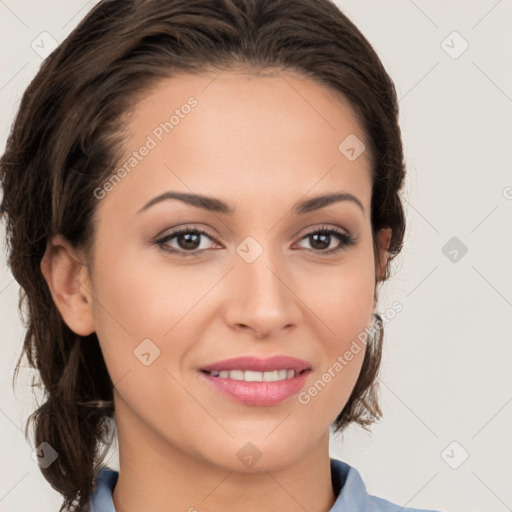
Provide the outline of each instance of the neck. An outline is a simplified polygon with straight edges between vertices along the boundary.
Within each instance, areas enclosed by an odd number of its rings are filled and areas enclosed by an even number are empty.
[[[134,415],[130,415],[121,404],[116,404],[116,418],[119,448],[120,471],[118,480],[113,492],[113,501],[116,512],[138,512],[143,509],[155,512],[169,512],[179,510],[190,512],[203,512],[219,510],[234,512],[242,509],[246,512],[269,512],[285,510],[289,512],[328,512],[336,500],[331,481],[329,450],[329,432],[325,433],[313,449],[299,458],[292,465],[267,470],[263,465],[255,472],[240,472],[221,465],[215,465],[200,456],[185,452],[150,429]]]

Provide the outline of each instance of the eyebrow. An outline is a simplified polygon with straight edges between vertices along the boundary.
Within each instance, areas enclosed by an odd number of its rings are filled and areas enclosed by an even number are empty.
[[[235,209],[220,199],[202,195],[168,191],[157,196],[148,201],[137,213],[141,213],[154,205],[163,201],[174,200],[178,200],[195,207],[201,208],[213,212],[233,216]],[[354,203],[364,212],[366,211],[358,198],[351,194],[346,192],[338,192],[332,194],[324,195],[305,200],[300,201],[294,205],[293,210],[294,214],[303,214],[308,212],[326,207],[336,202],[347,201]]]

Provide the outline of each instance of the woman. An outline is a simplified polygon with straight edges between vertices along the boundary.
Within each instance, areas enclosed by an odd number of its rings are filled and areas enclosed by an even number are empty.
[[[115,512],[182,510],[392,511],[400,506],[368,494],[357,469],[329,457],[329,435],[355,423],[367,427],[381,416],[376,387],[383,335],[383,320],[377,312],[378,284],[388,278],[390,262],[400,250],[406,225],[399,193],[405,176],[395,88],[376,54],[359,30],[328,0],[133,0],[100,2],[47,60],[25,93],[1,162],[0,174],[12,272],[27,296],[28,326],[23,353],[38,371],[48,396],[32,417],[42,474],[64,497],[63,509]],[[119,440],[119,473],[101,465],[115,432]]]

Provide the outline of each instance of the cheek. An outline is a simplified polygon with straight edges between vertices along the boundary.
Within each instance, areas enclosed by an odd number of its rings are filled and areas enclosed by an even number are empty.
[[[159,367],[171,369],[182,362],[189,351],[200,324],[201,301],[219,278],[205,265],[204,276],[198,275],[198,267],[183,265],[166,265],[163,258],[152,251],[146,251],[146,257],[130,249],[117,247],[114,240],[108,246],[104,243],[102,251],[98,250],[98,260],[103,263],[96,269],[94,283],[94,313],[96,332],[100,342],[108,370],[114,383],[130,371],[130,377],[145,367],[144,363],[151,363],[146,369]],[[145,372],[140,381],[152,386],[150,372]],[[172,343],[172,356],[169,350]]]
[[[321,340],[319,350],[322,354],[315,371],[311,376],[302,392],[296,397],[303,408],[305,422],[315,422],[320,426],[329,425],[334,421],[347,402],[359,376],[365,355],[366,345],[366,334],[371,323],[373,304],[374,280],[370,271],[370,279],[365,272],[355,272],[353,267],[351,272],[346,274],[343,280],[341,274],[335,284],[331,283],[323,295],[318,295],[318,305],[314,311],[320,311],[320,317],[327,328],[322,330],[327,333]]]
[[[98,251],[97,261],[102,261],[95,270],[94,287],[94,314],[95,328],[109,373],[114,384],[129,372],[131,380],[136,373],[143,368],[148,356],[144,355],[149,352],[149,361],[157,361],[162,348],[159,339],[164,331],[170,330],[171,325],[162,318],[166,310],[154,300],[162,281],[154,279],[151,267],[138,262],[122,249],[115,250],[114,239],[110,245],[105,244]],[[176,306],[171,302],[173,294],[169,293],[168,312]],[[151,379],[151,373],[146,371],[145,379]]]
[[[368,327],[371,321],[374,308],[375,276],[373,267],[374,263],[370,253],[366,250],[353,253],[347,263],[333,268],[332,273],[323,275],[321,287],[314,287],[311,282],[308,287],[311,291],[308,298],[312,304],[312,308],[318,315],[325,325],[327,335],[324,339],[331,357],[345,351],[351,342],[355,338]]]
[[[99,328],[106,336],[127,337],[133,341],[142,338],[150,337],[161,338],[174,328],[175,324],[184,317],[206,292],[211,285],[208,280],[198,280],[191,271],[179,267],[166,269],[161,265],[124,253],[122,257],[114,258],[105,257],[96,277],[99,286],[95,291],[99,303],[95,309],[95,318]]]
[[[373,308],[374,282],[365,276],[359,276],[354,272],[336,281],[330,283],[328,287],[324,287],[324,293],[317,299],[322,303],[318,309],[320,318],[324,319],[328,332],[333,336],[329,336],[329,344],[342,344],[358,334],[360,330],[367,326],[371,319]]]
[[[190,320],[186,313],[193,314],[191,308],[208,289],[208,282],[201,286],[204,290],[185,286],[185,277],[178,271],[163,273],[162,268],[118,250],[110,256],[105,252],[95,277],[95,315],[96,331],[108,371],[122,405],[123,414],[127,414],[127,407],[141,417],[152,417],[152,423],[170,425],[173,419],[171,412],[162,412],[162,404],[169,404],[169,410],[186,410],[191,397],[186,394],[178,383],[181,379],[171,362],[180,360],[188,351],[187,338],[177,336]],[[172,340],[172,352],[169,345]]]
[[[323,357],[316,373],[298,397],[298,401],[307,408],[308,414],[315,418],[324,417],[327,423],[332,422],[341,411],[348,400],[359,375],[364,359],[368,329],[371,324],[374,305],[374,290],[375,286],[373,264],[373,258],[365,256],[352,259],[349,265],[338,267],[332,274],[330,279],[324,279],[321,290],[317,288],[314,294],[309,296],[311,307],[318,314],[326,334],[321,340]],[[316,289],[310,286],[311,290]]]

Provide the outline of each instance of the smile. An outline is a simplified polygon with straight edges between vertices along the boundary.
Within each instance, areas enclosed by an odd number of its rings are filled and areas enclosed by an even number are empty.
[[[280,369],[282,370],[267,371],[263,372],[259,371],[243,370],[235,370],[227,371],[229,370],[205,372],[213,377],[217,377],[223,379],[229,379],[248,382],[274,382],[286,380],[294,378],[296,374],[299,374],[303,372],[297,372],[292,369]]]

